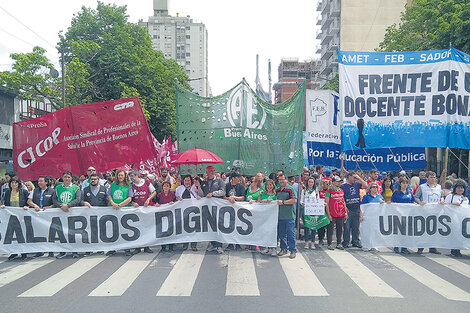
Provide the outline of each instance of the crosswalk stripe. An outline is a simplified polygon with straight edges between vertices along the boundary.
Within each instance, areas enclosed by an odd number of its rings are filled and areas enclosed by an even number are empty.
[[[371,297],[401,298],[404,297],[391,287],[358,260],[351,254],[345,251],[330,251],[326,251],[328,256],[336,262],[339,266],[358,286],[366,294]]]
[[[33,260],[29,260],[17,266],[11,268],[4,272],[0,274],[0,288],[14,281],[23,277],[37,269],[50,263],[56,259],[44,258],[38,258]]]
[[[255,269],[254,261],[251,253],[247,253],[234,251],[231,251],[228,257],[228,269],[226,287],[226,296],[259,296],[260,294]]]
[[[19,297],[39,297],[52,296],[94,267],[107,258],[104,256],[93,256],[81,259],[64,269],[42,282],[31,288],[18,296]]]
[[[328,293],[319,280],[301,253],[297,253],[296,258],[292,259],[285,257],[280,257],[279,261],[284,272],[286,276],[294,296],[328,296]]]
[[[467,264],[459,261],[455,259],[445,256],[427,255],[426,257],[437,263],[446,267],[469,278],[470,278],[470,265]]]
[[[128,289],[141,273],[152,261],[156,256],[153,254],[144,253],[140,253],[133,256],[128,260],[116,271],[106,280],[91,292],[88,296],[121,296]]]
[[[452,300],[465,301],[470,302],[470,294],[445,280],[436,275],[412,261],[402,256],[394,255],[381,255],[384,259],[421,283],[431,289],[448,299]]]
[[[159,290],[155,296],[191,296],[192,291],[205,255],[205,248],[195,252],[191,251],[184,251],[180,256]]]

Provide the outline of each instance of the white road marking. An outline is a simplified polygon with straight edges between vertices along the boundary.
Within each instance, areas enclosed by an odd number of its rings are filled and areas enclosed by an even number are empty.
[[[226,296],[258,296],[260,295],[253,258],[251,253],[231,251],[228,257],[228,269],[226,287]]]
[[[152,261],[155,257],[155,254],[142,253],[133,256],[128,260],[116,271],[112,275],[89,294],[89,296],[121,296],[132,284],[142,272]]]
[[[52,296],[94,267],[106,259],[106,256],[92,256],[81,259],[42,282],[31,288],[18,296],[19,297],[39,297]]]
[[[339,266],[356,284],[365,294],[371,297],[401,298],[404,297],[391,287],[364,265],[351,254],[345,251],[336,251],[338,250],[330,251],[326,251],[328,256],[336,262]]]
[[[192,291],[200,269],[203,260],[206,252],[205,247],[196,252],[190,251],[184,251],[181,255],[168,276],[155,296],[191,296]]]
[[[427,287],[442,295],[444,297],[451,300],[465,301],[470,302],[470,294],[454,285],[443,279],[412,261],[402,256],[396,255],[383,255],[382,257],[387,261],[395,266]]]
[[[37,269],[50,263],[56,259],[44,258],[37,258],[37,259],[25,261],[25,262],[8,270],[0,274],[0,288],[14,281],[23,277]]]
[[[287,257],[280,257],[279,260],[282,268],[286,276],[294,296],[328,296],[328,293],[312,270],[307,262],[301,253],[297,253],[296,258],[290,259]]]

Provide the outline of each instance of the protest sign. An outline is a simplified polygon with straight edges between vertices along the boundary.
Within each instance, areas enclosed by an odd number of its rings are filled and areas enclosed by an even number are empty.
[[[154,159],[154,149],[150,131],[138,99],[138,97],[70,106],[52,113],[37,118],[14,123],[13,128],[13,155],[15,172],[24,180],[36,180],[39,175],[50,175],[54,177],[60,177],[64,171],[70,171],[75,174],[85,174],[87,167],[93,165],[99,173],[128,164],[138,164],[142,160]]]
[[[470,145],[470,114],[469,103],[470,81],[470,56],[454,48],[442,50],[403,52],[362,52],[340,51],[338,55],[340,81],[339,85],[343,119],[342,126],[342,150],[390,147],[446,147],[467,149]]]
[[[457,206],[453,205],[429,204],[422,205],[414,204],[399,204],[395,203],[389,204],[372,204],[360,205],[363,212],[363,220],[360,226],[361,240],[363,246],[367,248],[392,247],[427,248],[470,249],[470,218],[468,212],[470,212],[470,208],[469,204]]]
[[[199,200],[189,199],[157,207],[127,207],[116,210],[110,207],[72,207],[68,213],[56,208],[37,212],[32,209],[26,210],[10,207],[0,210],[0,253],[31,253],[40,251],[63,252],[82,252],[126,249],[165,244],[207,241],[265,246],[277,246],[277,218],[278,206],[275,202],[266,204],[242,202],[231,203],[228,201],[215,198],[204,198]]]
[[[304,209],[305,211],[304,215],[324,215],[325,213],[325,203],[324,199],[319,199],[307,196],[304,200],[305,205]]]
[[[309,165],[322,165],[340,168],[341,164],[340,156],[341,152],[341,126],[344,111],[340,103],[340,98],[336,92],[329,90],[306,90],[306,133],[307,141],[306,145],[308,161]],[[362,149],[353,151],[354,145],[349,142],[350,138],[345,139],[349,141],[342,145],[346,148],[343,155],[345,169],[352,169],[369,170],[377,168],[381,170],[404,170],[421,169],[426,167],[426,157],[424,148],[405,147],[401,148],[392,148]]]

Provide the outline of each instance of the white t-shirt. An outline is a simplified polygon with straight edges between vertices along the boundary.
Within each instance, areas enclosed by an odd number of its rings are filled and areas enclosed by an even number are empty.
[[[445,204],[461,204],[464,202],[468,202],[468,198],[462,195],[460,195],[450,194],[446,196],[445,200]]]

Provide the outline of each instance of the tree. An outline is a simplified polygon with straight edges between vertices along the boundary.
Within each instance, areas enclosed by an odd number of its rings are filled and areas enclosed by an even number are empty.
[[[188,88],[187,76],[183,68],[173,60],[165,59],[162,52],[153,50],[150,37],[145,29],[138,25],[128,22],[125,6],[108,5],[98,2],[96,10],[84,7],[72,18],[71,25],[61,39],[59,46],[64,49],[66,63],[70,64],[74,60],[83,67],[89,75],[87,79],[92,84],[75,90],[75,97],[80,100],[88,96],[90,101],[101,101],[119,98],[125,95],[139,95],[141,101],[148,114],[150,128],[157,138],[161,139],[165,136],[176,136],[174,84],[175,77],[184,86]]]
[[[404,12],[401,16],[401,20],[399,24],[394,24],[387,28],[384,41],[379,44],[379,51],[411,51],[441,49],[447,49],[451,43],[456,48],[465,52],[470,52],[470,17],[470,1],[466,0],[413,0],[406,8]]]
[[[339,74],[337,74],[323,86],[322,89],[329,90],[333,90],[339,93]]]
[[[71,25],[65,34],[59,33],[58,51],[64,54],[65,70],[65,105],[102,101],[138,95],[152,132],[160,141],[165,136],[176,136],[176,120],[174,86],[174,79],[187,88],[191,88],[187,82],[188,77],[183,68],[173,60],[165,59],[162,52],[153,50],[150,37],[144,27],[128,22],[125,6],[108,5],[98,2],[96,10],[84,7],[72,18]],[[50,74],[54,69],[43,48],[35,47],[31,53],[10,55],[14,61],[13,72],[0,72],[0,84],[16,91],[24,98],[39,101],[47,100],[57,109],[62,107],[61,78]]]
[[[51,75],[54,70],[54,66],[45,55],[46,50],[40,47],[34,47],[32,52],[28,53],[14,53],[10,55],[13,61],[13,72],[5,71],[0,73],[0,86],[4,86],[10,89],[17,91],[21,97],[28,100],[32,100],[40,102],[45,99],[49,101],[56,109],[59,108],[60,99],[56,75]]]

